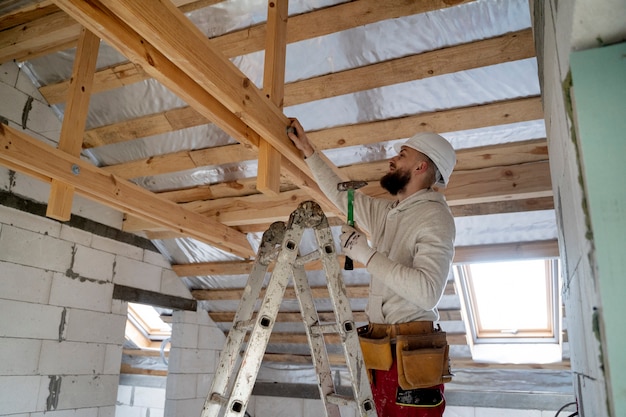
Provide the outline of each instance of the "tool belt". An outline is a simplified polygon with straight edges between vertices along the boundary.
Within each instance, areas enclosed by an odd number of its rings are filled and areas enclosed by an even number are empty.
[[[386,325],[373,323],[358,328],[359,339],[365,363],[367,369],[388,371],[393,364],[393,357],[397,358],[398,378],[398,385],[405,390],[430,387],[451,381],[452,377],[449,362],[449,347],[446,337],[446,332],[441,331],[440,325],[435,329],[432,321],[418,321],[414,322]]]

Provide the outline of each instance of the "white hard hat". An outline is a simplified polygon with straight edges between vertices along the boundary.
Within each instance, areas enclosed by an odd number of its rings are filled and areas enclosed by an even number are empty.
[[[419,132],[403,143],[396,143],[393,148],[399,153],[402,147],[405,146],[416,150],[424,154],[430,158],[437,168],[437,172],[435,185],[444,187],[447,186],[450,176],[456,163],[456,155],[453,147],[446,139],[436,133],[426,132]]]

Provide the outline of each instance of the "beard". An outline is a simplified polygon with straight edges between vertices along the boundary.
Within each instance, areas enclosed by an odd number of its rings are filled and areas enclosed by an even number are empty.
[[[409,172],[405,170],[396,170],[386,174],[381,178],[380,182],[381,186],[393,196],[395,196],[400,192],[406,189],[406,187],[409,182],[411,177]]]

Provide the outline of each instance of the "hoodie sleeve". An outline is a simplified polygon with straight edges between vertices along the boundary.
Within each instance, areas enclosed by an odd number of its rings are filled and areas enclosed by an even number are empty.
[[[327,164],[324,159],[319,156],[319,151],[317,151],[305,160],[313,174],[320,188],[324,193],[344,215],[347,213],[347,192],[337,190],[337,186],[342,180]],[[358,191],[354,193],[354,214],[357,227],[371,233],[373,228],[379,223],[384,222],[384,209],[390,202],[370,197]]]

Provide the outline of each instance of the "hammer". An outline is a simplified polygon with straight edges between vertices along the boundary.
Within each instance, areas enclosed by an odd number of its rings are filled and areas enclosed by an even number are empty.
[[[364,181],[348,181],[337,184],[337,191],[347,191],[347,225],[354,227],[353,200],[354,202],[354,190],[355,190],[364,186],[368,183]],[[344,266],[344,270],[353,270],[353,260],[346,256]]]

